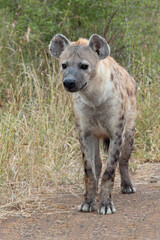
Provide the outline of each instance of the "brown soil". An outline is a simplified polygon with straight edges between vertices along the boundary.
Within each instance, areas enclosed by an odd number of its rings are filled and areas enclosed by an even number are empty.
[[[0,240],[55,240],[71,239],[76,240],[78,239],[111,240],[119,239],[118,240],[134,239],[143,240],[160,240],[160,163],[156,164],[147,164],[139,165],[135,174],[132,174],[132,180],[137,189],[136,194],[126,195],[120,194],[119,181],[119,175],[116,176],[116,181],[113,194],[113,198],[117,211],[115,214],[103,216],[96,213],[81,213],[77,212],[77,205],[81,204],[82,197],[82,193],[73,186],[66,187],[64,186],[54,188],[50,194],[42,194],[41,197],[40,207],[35,210],[32,205],[30,217],[17,216],[11,216],[0,220]]]

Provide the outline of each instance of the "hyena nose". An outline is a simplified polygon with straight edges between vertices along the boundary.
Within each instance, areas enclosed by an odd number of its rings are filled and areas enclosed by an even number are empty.
[[[70,89],[74,87],[75,87],[75,80],[73,79],[64,79],[63,84],[65,88]]]

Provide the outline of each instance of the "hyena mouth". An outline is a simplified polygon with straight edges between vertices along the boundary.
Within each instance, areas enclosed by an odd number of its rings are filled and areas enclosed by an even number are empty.
[[[87,84],[87,83],[86,81],[84,85],[81,85],[83,86],[79,89],[82,90]]]

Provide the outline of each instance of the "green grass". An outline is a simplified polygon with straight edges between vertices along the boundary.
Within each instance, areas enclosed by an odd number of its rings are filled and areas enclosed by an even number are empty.
[[[48,49],[43,49],[38,55],[35,48],[33,59],[31,58],[30,43],[22,42],[17,42],[11,25],[2,28],[2,33],[0,39],[0,45],[1,53],[0,58],[1,64],[0,87],[0,144],[0,206],[19,206],[19,204],[28,200],[34,191],[39,191],[47,186],[63,184],[74,184],[80,186],[83,180],[83,170],[80,149],[74,124],[74,120],[71,96],[63,89],[58,72],[57,62],[54,61],[48,53]],[[150,58],[139,60],[133,57],[132,73],[137,82],[138,87],[137,94],[138,103],[137,124],[135,138],[135,147],[133,152],[131,168],[136,169],[136,162],[143,163],[147,161],[154,162],[160,161],[160,109],[159,105],[160,99],[160,84],[158,81],[158,72],[157,67],[152,65]],[[27,48],[30,55],[26,57]],[[43,45],[37,40],[40,48]]]
[[[134,78],[136,79],[138,88],[137,91],[137,119],[135,139],[135,149],[133,155],[138,161],[143,162],[156,162],[160,161],[160,86],[158,70],[154,65],[152,66],[150,57],[146,59],[141,61],[137,61],[137,67]]]

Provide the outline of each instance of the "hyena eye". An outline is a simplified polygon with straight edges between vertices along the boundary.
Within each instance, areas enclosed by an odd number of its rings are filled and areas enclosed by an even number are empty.
[[[88,68],[88,65],[86,64],[81,64],[80,67],[80,69],[85,70],[89,69]]]
[[[67,68],[67,64],[65,63],[62,64],[62,69],[66,69]]]

